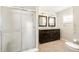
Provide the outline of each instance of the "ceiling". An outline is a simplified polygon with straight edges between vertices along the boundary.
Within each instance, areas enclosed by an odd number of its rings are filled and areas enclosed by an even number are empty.
[[[39,9],[40,11],[53,12],[58,12],[68,8],[72,6],[40,6]]]
[[[9,6],[7,7],[11,7],[19,9],[30,10],[36,10],[37,7],[35,6]]]
[[[39,8],[39,11],[48,12],[58,12],[68,8],[72,6],[14,6],[14,8],[25,9],[25,10],[29,9],[32,10],[36,10],[36,8]]]

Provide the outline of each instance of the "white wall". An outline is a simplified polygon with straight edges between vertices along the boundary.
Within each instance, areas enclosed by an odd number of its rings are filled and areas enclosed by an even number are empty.
[[[57,17],[58,23],[57,21],[58,24],[56,25],[60,28],[61,32],[61,38],[68,40],[71,40],[73,37],[73,22],[69,24],[63,24],[63,15],[73,15],[73,8],[70,8],[66,9],[57,13]]]

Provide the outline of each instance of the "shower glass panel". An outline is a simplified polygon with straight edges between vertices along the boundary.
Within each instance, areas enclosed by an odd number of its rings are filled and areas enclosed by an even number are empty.
[[[22,19],[21,17],[22,21],[22,49],[25,50],[32,49],[36,47],[35,44],[36,43],[35,36],[35,27],[34,23],[33,12],[28,12],[22,11],[22,15],[21,13]]]
[[[3,29],[2,34],[2,51],[8,52],[9,51],[13,51],[11,52],[16,51],[21,51],[21,25],[20,21],[21,23],[20,18],[20,13],[18,11],[20,10],[16,10],[5,7],[3,7],[2,10],[2,31]]]
[[[1,51],[1,47],[2,43],[1,45],[1,40],[2,36],[1,38],[2,35],[2,31],[1,33],[2,29],[2,25],[1,14],[1,6],[0,8],[0,53]]]
[[[0,35],[1,37],[0,38],[3,38],[1,39],[0,40],[0,45],[1,43],[0,49],[1,47],[0,52],[2,48],[2,52],[15,52],[20,51],[27,50],[31,49],[36,48],[36,39],[35,41],[36,37],[35,38],[36,34],[35,36],[36,32],[36,28],[35,30],[36,26],[34,18],[35,20],[34,16],[35,18],[35,16],[34,12],[26,11],[15,9],[8,7],[2,7],[1,10],[2,23],[1,27],[2,25],[2,31],[1,29]]]
[[[0,53],[1,51],[1,38],[2,34],[0,30]]]

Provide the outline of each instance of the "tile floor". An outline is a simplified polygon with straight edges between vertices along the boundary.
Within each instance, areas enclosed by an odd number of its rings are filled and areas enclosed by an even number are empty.
[[[39,52],[74,52],[74,51],[68,48],[65,43],[64,40],[58,40],[54,41],[42,44],[39,44]]]

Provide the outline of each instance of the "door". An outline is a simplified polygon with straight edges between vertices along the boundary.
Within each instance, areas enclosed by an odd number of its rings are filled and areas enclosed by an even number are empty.
[[[35,42],[36,44],[35,36],[35,32],[36,34],[35,29],[35,24],[33,16],[34,16],[33,13],[34,12],[30,12],[22,11],[21,14],[22,12],[21,16],[22,16],[21,20],[22,18],[22,49],[25,50],[32,49],[36,47],[35,44],[36,46]]]
[[[2,19],[3,19],[2,23],[2,27],[3,31],[2,32],[2,51],[12,51],[10,52],[17,51],[21,51],[21,26],[20,15],[20,11],[18,10],[12,9],[7,7],[3,7],[2,10]]]

